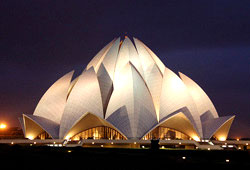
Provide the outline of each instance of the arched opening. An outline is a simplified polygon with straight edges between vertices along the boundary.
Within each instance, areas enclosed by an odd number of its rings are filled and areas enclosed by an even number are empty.
[[[99,127],[90,128],[81,132],[77,134],[72,137],[71,136],[71,140],[91,139],[101,139],[118,140],[126,140],[126,138],[120,133],[116,130],[112,128],[105,126],[97,126]]]
[[[153,139],[190,139],[190,138],[195,140],[199,142],[200,138],[194,127],[191,122],[184,113],[180,112],[177,113],[168,117],[164,120],[163,120],[156,126],[151,129],[142,139],[147,136],[148,140]]]
[[[97,116],[91,113],[87,112],[78,120],[66,134],[64,138],[65,139],[72,139],[73,141],[73,137],[76,138],[75,135],[76,137],[79,133],[79,139],[81,135],[82,140],[83,139],[94,138],[94,134],[100,134],[99,136],[104,139],[107,139],[112,138],[113,140],[113,136],[111,136],[113,133],[117,135],[115,136],[119,136],[119,139],[127,139],[127,137],[121,132],[111,124],[104,119]],[[110,136],[109,136],[106,134],[110,134]]]
[[[25,134],[25,138],[27,138],[31,140],[36,139],[57,139],[58,137],[58,131],[59,125],[54,122],[42,117],[30,115],[23,115],[24,129]]]
[[[35,139],[37,138],[39,134],[41,134],[45,132],[44,129],[43,129],[36,123],[31,119],[28,117],[24,115],[23,114],[23,118],[25,123],[24,122],[25,128],[25,138],[27,138],[31,140]]]
[[[212,138],[217,139],[215,140],[223,141],[227,140],[227,135],[228,137],[229,130],[233,121],[235,117],[234,115],[233,117],[232,117],[226,121],[223,125],[222,124],[218,130],[217,128],[217,131],[213,134]]]
[[[51,135],[50,135],[45,131],[44,131],[38,135],[35,139],[39,139],[43,140],[48,139],[52,139]]]
[[[181,132],[174,129],[162,126],[160,126],[156,128],[143,137],[142,139],[145,140],[159,139],[164,140],[172,140],[177,139],[188,140],[192,137],[190,137],[187,135]]]

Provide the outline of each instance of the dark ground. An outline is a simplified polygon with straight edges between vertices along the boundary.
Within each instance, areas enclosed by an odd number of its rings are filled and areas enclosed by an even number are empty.
[[[250,151],[213,151],[191,150],[162,150],[140,149],[128,149],[106,148],[84,148],[80,147],[72,148],[61,147],[61,148],[38,146],[0,145],[0,167],[12,169],[16,168],[21,169],[95,169],[155,169],[184,168],[193,167],[201,169],[212,169],[225,168],[229,169],[234,168],[241,168],[248,169],[250,166]],[[226,159],[230,159],[230,163],[226,163]],[[185,156],[185,161],[181,158]]]

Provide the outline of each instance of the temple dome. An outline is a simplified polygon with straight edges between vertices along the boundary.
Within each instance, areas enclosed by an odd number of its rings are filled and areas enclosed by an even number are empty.
[[[51,138],[58,139],[69,139],[88,129],[102,127],[110,128],[125,139],[148,139],[149,134],[160,128],[168,128],[184,134],[190,138],[195,140],[208,139],[212,137],[223,140],[227,138],[228,132],[235,116],[219,117],[217,112],[213,104],[201,87],[188,77],[182,73],[176,74],[164,65],[162,61],[143,43],[139,40],[133,37],[134,43],[127,36],[123,41],[118,38],[113,40],[97,53],[95,57],[90,61],[84,71],[73,80],[72,79],[74,71],[68,73],[54,83],[41,98],[33,114],[29,115],[24,114],[20,119],[26,138],[34,139],[43,133],[47,133]]]

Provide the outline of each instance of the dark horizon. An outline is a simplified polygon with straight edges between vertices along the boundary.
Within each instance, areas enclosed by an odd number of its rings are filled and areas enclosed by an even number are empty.
[[[111,1],[77,1],[71,2],[60,0],[51,1],[45,0],[39,0],[35,2],[29,0],[23,1],[14,0],[12,1],[3,1],[0,7],[0,68],[1,72],[0,81],[0,122],[6,122],[8,126],[20,126],[17,118],[23,113],[32,114],[41,97],[55,81],[71,70],[75,70],[75,75],[80,74],[95,54],[115,37],[127,35],[129,38],[136,37],[146,44],[162,61],[165,65],[176,73],[182,72],[200,85],[210,98],[220,116],[236,115],[229,134],[229,138],[245,138],[250,137],[250,7],[250,1],[245,0],[239,1],[230,0],[179,1],[163,1],[153,2],[146,0],[142,2],[127,1],[123,2]]]

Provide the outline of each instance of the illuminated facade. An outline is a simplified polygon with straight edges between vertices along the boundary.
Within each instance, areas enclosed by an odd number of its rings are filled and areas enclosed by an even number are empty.
[[[226,140],[231,125],[234,119],[234,116],[219,117],[217,111],[209,98],[203,90],[192,80],[180,72],[179,76],[166,67],[161,61],[147,46],[134,37],[134,45],[128,37],[121,41],[120,38],[115,39],[105,46],[90,62],[82,73],[72,81],[73,71],[69,72],[53,84],[42,97],[32,115],[25,114],[19,119],[23,129],[26,138],[33,139],[37,138],[70,139],[74,140],[87,139],[105,139],[126,140],[130,139],[149,140],[157,138],[162,139],[192,139],[198,141],[202,139],[209,139],[213,137],[219,140]]]
[[[91,128],[77,134],[70,139],[74,140],[89,139],[101,139],[118,140],[123,140],[127,139],[117,131],[111,128],[103,126],[101,126],[99,127]]]

